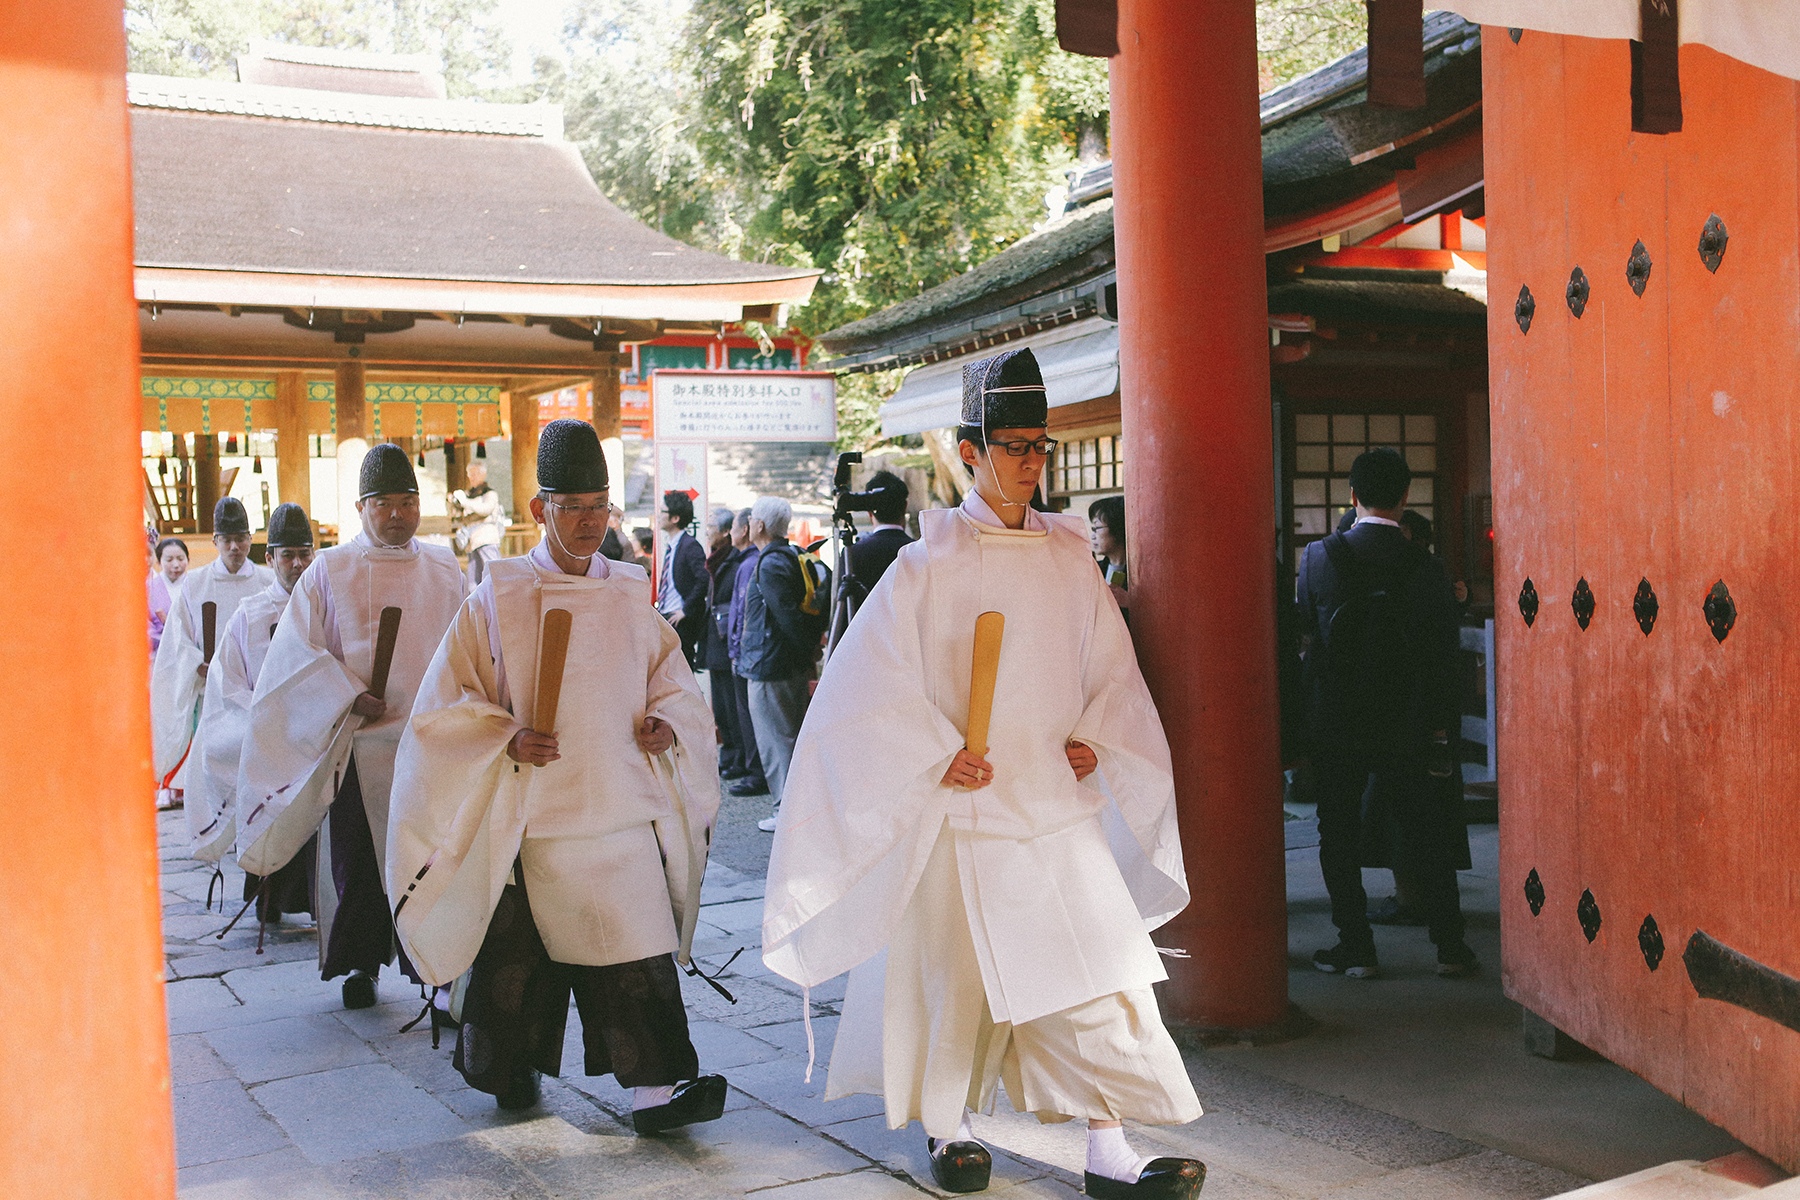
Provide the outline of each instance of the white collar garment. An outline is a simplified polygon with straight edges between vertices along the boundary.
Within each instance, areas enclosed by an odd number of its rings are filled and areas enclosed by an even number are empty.
[[[977,524],[1002,529],[1007,529],[1004,523],[977,491],[970,490],[961,503],[966,515]],[[1047,532],[1048,526],[1037,511],[1028,507],[1022,532]]]
[[[530,550],[528,556],[534,564],[543,570],[555,574],[563,574],[562,568],[555,563],[546,541],[541,541]],[[606,579],[609,574],[609,560],[602,554],[596,553],[589,558],[586,577],[593,579]]]
[[[1397,521],[1372,515],[1358,517],[1353,527],[1365,524],[1375,524],[1388,526],[1399,529],[1401,524]]]
[[[903,524],[877,523],[872,527],[870,534],[884,530],[896,530],[906,534],[906,528]]]

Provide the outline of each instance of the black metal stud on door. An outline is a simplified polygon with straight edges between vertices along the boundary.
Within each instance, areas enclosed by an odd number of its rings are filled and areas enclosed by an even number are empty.
[[[1572,314],[1578,319],[1583,315],[1590,293],[1590,284],[1582,269],[1578,265],[1573,271],[1565,290],[1565,298]]]
[[[1602,924],[1601,912],[1591,890],[1584,890],[1577,905],[1577,915],[1582,930],[1589,944],[1594,941]]]
[[[1538,613],[1540,600],[1531,578],[1526,578],[1519,593],[1518,606],[1522,616],[1528,628],[1533,624]]]
[[[1522,334],[1528,333],[1536,308],[1535,299],[1527,285],[1522,285],[1515,306],[1515,318]]]
[[[1644,294],[1653,265],[1646,248],[1640,238],[1634,245],[1626,267],[1626,278],[1634,293],[1640,297]]]
[[[1716,213],[1709,216],[1703,227],[1698,248],[1699,255],[1709,272],[1716,272],[1726,251],[1728,240],[1728,230]]]
[[[1659,966],[1665,954],[1665,946],[1663,937],[1653,915],[1646,915],[1638,933],[1638,943],[1649,970],[1654,972]]]
[[[1546,902],[1546,892],[1537,870],[1532,867],[1524,884],[1524,892],[1529,906],[1534,917],[1540,914]]]
[[[1735,623],[1737,612],[1734,602],[1722,578],[1713,585],[1703,603],[1703,612],[1716,641],[1722,643],[1731,631]]]
[[[1647,636],[1652,632],[1659,610],[1659,604],[1652,586],[1646,578],[1642,578],[1637,588],[1633,602],[1633,612],[1643,633]]]
[[[1571,606],[1579,626],[1584,631],[1588,628],[1596,608],[1595,595],[1584,576],[1579,581],[1571,598]]]

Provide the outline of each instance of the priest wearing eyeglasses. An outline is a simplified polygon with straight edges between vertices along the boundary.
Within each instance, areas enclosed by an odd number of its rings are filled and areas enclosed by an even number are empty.
[[[454,1063],[470,1084],[510,1110],[537,1102],[540,1073],[559,1074],[571,992],[581,1019],[585,1074],[610,1075],[634,1092],[633,1119],[639,1133],[655,1133],[720,1117],[727,1093],[723,1076],[702,1076],[688,1028],[675,959],[688,960],[711,827],[719,805],[714,723],[673,629],[656,614],[645,571],[599,554],[608,523],[606,464],[596,432],[587,422],[558,419],[540,433],[533,514],[546,536],[528,555],[496,561],[457,615],[428,670],[399,753],[387,866],[400,940],[426,982],[445,985],[470,971],[453,1023],[458,1029]]]
[[[1149,933],[1188,904],[1168,746],[1117,606],[1096,575],[1081,519],[1033,510],[1030,503],[1055,442],[1046,435],[1047,399],[1038,365],[1027,348],[965,366],[959,449],[976,480],[960,508],[922,513],[920,541],[904,547],[831,656],[794,753],[768,874],[762,942],[770,969],[808,988],[850,971],[825,1097],[882,1094],[891,1129],[921,1121],[933,1178],[945,1191],[981,1191],[989,1181],[992,1154],[973,1136],[969,1111],[991,1109],[999,1079],[1014,1107],[1047,1122],[1088,1121],[1086,1193],[1103,1197],[1193,1197],[1205,1174],[1197,1159],[1139,1157],[1125,1141],[1121,1120],[1181,1125],[1202,1111],[1150,987],[1167,976]],[[967,747],[977,616],[1004,615],[985,755]]]

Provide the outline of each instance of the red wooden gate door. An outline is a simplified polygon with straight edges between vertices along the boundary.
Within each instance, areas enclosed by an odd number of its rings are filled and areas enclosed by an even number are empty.
[[[1800,85],[1694,45],[1681,48],[1684,131],[1664,136],[1631,133],[1629,43],[1489,29],[1484,44],[1493,467],[1499,640],[1504,976],[1508,995],[1794,1170],[1800,1170],[1800,573],[1800,185]]]

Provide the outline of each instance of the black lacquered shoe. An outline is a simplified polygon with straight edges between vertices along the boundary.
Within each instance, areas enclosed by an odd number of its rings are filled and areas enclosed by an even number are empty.
[[[341,989],[343,1005],[347,1009],[352,1010],[373,1007],[376,1003],[376,991],[374,977],[361,971],[354,971],[344,979]]]
[[[537,1104],[540,1098],[540,1081],[538,1072],[534,1069],[527,1068],[513,1078],[504,1090],[496,1095],[496,1104],[500,1109],[512,1111],[527,1109]]]
[[[678,1085],[667,1104],[634,1111],[632,1116],[635,1132],[640,1135],[656,1134],[684,1126],[716,1120],[722,1116],[727,1093],[727,1080],[721,1075],[707,1075]]]
[[[1205,1164],[1196,1159],[1169,1157],[1161,1157],[1148,1162],[1135,1183],[1127,1183],[1086,1171],[1084,1182],[1086,1194],[1099,1200],[1190,1200],[1201,1192],[1206,1172]]]
[[[938,1187],[953,1193],[965,1193],[981,1191],[989,1186],[993,1161],[990,1151],[978,1141],[966,1140],[940,1142],[928,1137],[927,1143],[931,1172]]]

